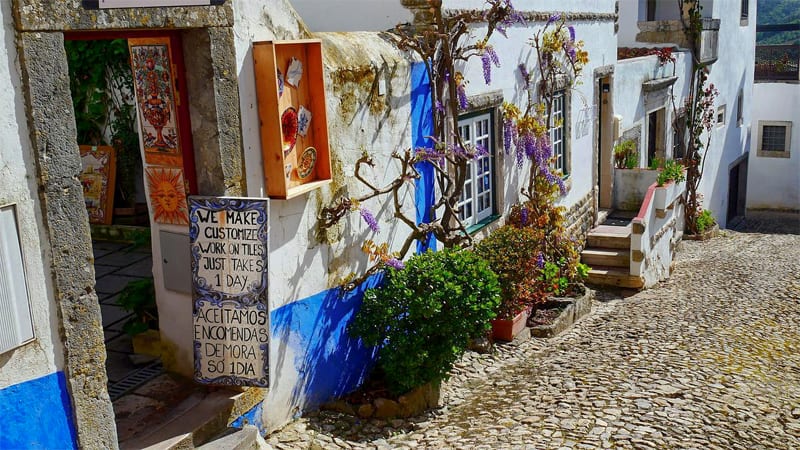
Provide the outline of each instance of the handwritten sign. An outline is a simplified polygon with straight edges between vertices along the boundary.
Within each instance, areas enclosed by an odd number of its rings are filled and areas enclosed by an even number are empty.
[[[268,387],[269,315],[267,305],[267,260],[268,200],[220,197],[194,197],[189,197],[191,257],[193,279],[194,377],[200,383]]]

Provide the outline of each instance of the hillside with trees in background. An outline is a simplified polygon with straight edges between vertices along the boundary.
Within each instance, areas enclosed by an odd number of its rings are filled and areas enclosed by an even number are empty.
[[[757,25],[774,24],[785,24],[800,23],[800,0],[758,0]],[[757,33],[757,44],[796,44],[800,45],[800,31],[786,31],[782,32],[765,32]]]

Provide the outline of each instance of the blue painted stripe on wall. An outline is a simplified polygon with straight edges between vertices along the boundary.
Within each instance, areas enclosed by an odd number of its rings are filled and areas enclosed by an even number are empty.
[[[412,141],[414,148],[432,146],[432,140],[426,136],[433,135],[433,110],[429,77],[424,63],[420,62],[412,64],[411,75],[411,107]],[[434,203],[435,192],[434,183],[434,170],[430,163],[422,162],[415,165],[421,177],[415,182],[415,189],[416,223],[428,223],[433,219],[431,209]],[[416,252],[421,253],[430,248],[435,250],[436,242],[430,233],[425,240],[418,241]]]
[[[361,341],[350,336],[346,330],[361,305],[364,293],[367,289],[378,286],[384,277],[380,274],[368,278],[366,282],[353,291],[345,292],[338,288],[327,290],[278,308],[271,313],[271,331],[273,340],[280,342],[279,346],[290,346],[296,358],[294,364],[300,375],[299,382],[293,389],[292,398],[301,411],[314,408],[327,401],[353,391],[362,384],[373,366],[377,353],[375,349],[365,347]],[[280,378],[275,379],[279,384]]]
[[[77,449],[72,408],[63,372],[57,372],[43,377],[5,388],[0,390],[0,450],[54,449]]]

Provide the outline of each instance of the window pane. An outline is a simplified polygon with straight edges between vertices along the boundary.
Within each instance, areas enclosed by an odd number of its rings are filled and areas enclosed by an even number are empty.
[[[762,151],[785,151],[786,127],[784,126],[764,125],[762,131]]]

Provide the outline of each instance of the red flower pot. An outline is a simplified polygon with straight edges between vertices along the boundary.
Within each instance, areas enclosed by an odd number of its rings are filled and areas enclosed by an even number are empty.
[[[528,316],[528,310],[523,310],[516,315],[513,319],[495,319],[491,321],[492,329],[492,335],[495,340],[508,341],[512,341],[516,335],[520,333],[525,326]]]

